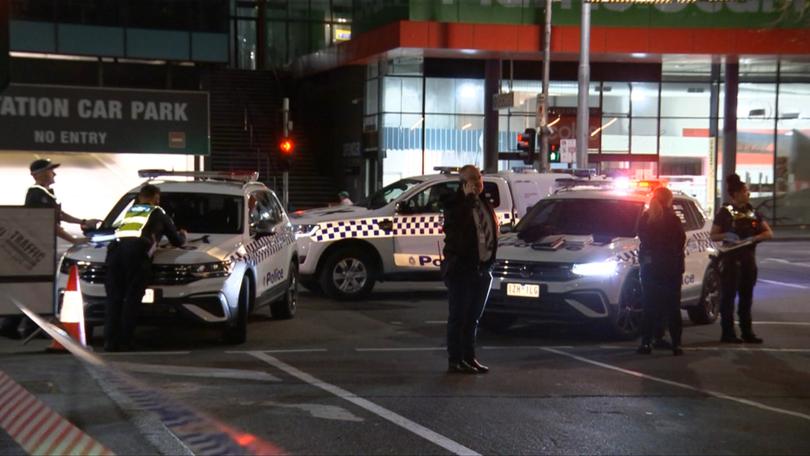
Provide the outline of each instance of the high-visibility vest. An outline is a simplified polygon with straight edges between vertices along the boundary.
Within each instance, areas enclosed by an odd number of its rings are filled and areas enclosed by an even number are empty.
[[[123,219],[120,226],[116,229],[115,234],[116,238],[137,238],[141,237],[143,229],[147,223],[152,212],[159,210],[165,214],[165,211],[160,207],[147,204],[135,204],[128,210]]]

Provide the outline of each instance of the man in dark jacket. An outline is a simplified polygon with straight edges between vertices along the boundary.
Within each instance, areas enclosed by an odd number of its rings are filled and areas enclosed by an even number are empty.
[[[160,207],[160,190],[155,185],[147,184],[140,189],[136,202],[128,211],[115,233],[117,239],[109,245],[106,262],[107,272],[105,287],[108,300],[105,316],[104,339],[104,351],[127,351],[132,349],[132,340],[136,324],[138,310],[151,274],[152,257],[161,239],[165,235],[173,246],[179,247],[185,243],[186,234],[184,230],[177,230],[173,222]]]
[[[489,369],[478,361],[475,354],[475,343],[479,321],[484,309],[492,278],[491,268],[495,258],[499,226],[494,210],[483,196],[483,179],[478,167],[467,165],[460,169],[461,187],[444,202],[444,225],[445,240],[442,274],[448,290],[449,311],[447,331],[448,372],[473,374],[486,373]]]

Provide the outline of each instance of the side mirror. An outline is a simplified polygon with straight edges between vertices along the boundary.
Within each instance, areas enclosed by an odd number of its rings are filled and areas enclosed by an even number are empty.
[[[254,224],[251,228],[251,234],[259,238],[267,236],[271,236],[276,234],[276,229],[274,225],[271,221],[267,220],[263,220]]]

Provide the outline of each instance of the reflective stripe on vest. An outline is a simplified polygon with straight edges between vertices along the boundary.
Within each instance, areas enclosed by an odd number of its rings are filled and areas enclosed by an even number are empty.
[[[116,238],[136,238],[141,237],[143,229],[147,223],[152,212],[159,210],[165,214],[162,208],[146,204],[135,204],[127,212],[119,227],[115,231]]]

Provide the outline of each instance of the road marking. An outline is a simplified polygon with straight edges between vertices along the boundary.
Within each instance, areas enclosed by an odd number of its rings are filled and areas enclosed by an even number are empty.
[[[779,263],[786,264],[793,266],[807,267],[810,268],[810,262],[798,262],[785,259],[781,258],[766,258],[763,260],[768,261],[775,262]]]
[[[770,280],[764,279],[759,279],[760,282],[768,283],[769,284],[787,287],[801,289],[809,289],[810,287],[803,285],[796,284],[784,282]]]
[[[796,326],[810,326],[810,322],[790,322],[770,321],[753,321],[752,323],[755,325],[775,325]]]
[[[793,411],[770,406],[762,403],[746,399],[728,395],[720,392],[704,389],[654,376],[608,364],[596,361],[560,350],[544,347],[542,350],[571,358],[589,364],[629,375],[635,377],[657,382],[671,386],[688,390],[716,398],[730,401],[760,409],[799,418],[810,421],[810,415]]]
[[[446,350],[446,347],[393,347],[391,348],[355,348],[355,351],[360,352],[397,352],[420,351],[442,351]]]
[[[263,352],[249,352],[249,354],[273,366],[298,379],[356,405],[441,447],[457,455],[479,455],[479,453],[398,414],[337,386],[322,381]]]
[[[757,347],[693,347],[681,346],[686,351],[710,351],[719,352],[728,351],[732,352],[736,351],[743,352],[773,352],[796,353],[810,353],[810,348],[779,348]],[[629,346],[624,347],[620,346],[613,346],[604,345],[596,347],[585,346],[575,347],[584,349],[595,348],[610,350],[622,350],[635,351],[635,346]],[[554,347],[536,347],[541,349],[552,348]]]
[[[133,372],[195,377],[229,379],[280,382],[280,378],[267,372],[235,369],[211,368],[205,368],[189,366],[184,366],[153,364],[147,364],[116,362],[114,366]]]
[[[289,349],[267,350],[252,350],[230,351],[225,351],[226,354],[241,354],[258,352],[269,353],[298,353],[321,352],[327,352],[329,349],[321,348],[314,348],[312,349]]]
[[[365,421],[362,417],[358,417],[345,408],[332,405],[314,404],[310,403],[288,404],[271,401],[264,401],[256,404],[252,402],[240,403],[243,406],[254,407],[256,405],[274,408],[282,408],[297,409],[307,413],[313,417],[322,419],[331,420],[355,422],[361,422]]]

